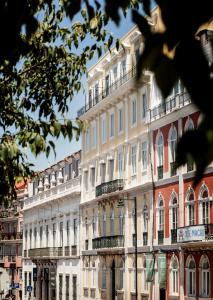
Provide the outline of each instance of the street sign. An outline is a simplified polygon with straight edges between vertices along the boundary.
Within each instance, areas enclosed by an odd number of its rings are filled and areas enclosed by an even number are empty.
[[[117,207],[123,207],[124,205],[124,199],[119,199],[118,202]]]
[[[37,281],[37,268],[33,268],[33,280],[34,282]]]
[[[27,290],[28,292],[32,292],[32,286],[27,286]]]
[[[19,289],[19,283],[14,283],[14,288]]]

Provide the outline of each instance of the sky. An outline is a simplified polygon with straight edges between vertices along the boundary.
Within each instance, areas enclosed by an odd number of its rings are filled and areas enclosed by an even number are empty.
[[[67,139],[60,137],[55,143],[56,157],[52,152],[47,159],[44,154],[38,155],[40,156],[35,157],[30,153],[27,152],[28,158],[30,162],[34,164],[34,169],[38,171],[44,170],[44,169],[61,160],[67,156],[81,149],[81,138],[77,142],[74,137],[71,142]],[[112,32],[115,39],[120,38],[126,34],[134,25],[131,20],[131,15],[132,14],[128,13],[126,18],[121,20],[119,27],[115,25],[112,21],[107,27],[108,31]],[[76,118],[78,110],[84,105],[85,101],[85,95],[82,89],[73,99],[70,104],[69,111],[69,115],[72,120]],[[88,63],[88,68],[95,64],[98,58],[95,58]],[[85,88],[87,88],[86,80],[86,76],[82,77],[82,82]],[[68,28],[69,24],[68,21],[66,21],[65,24]],[[90,42],[88,37],[88,43]],[[76,17],[75,20],[76,22]]]

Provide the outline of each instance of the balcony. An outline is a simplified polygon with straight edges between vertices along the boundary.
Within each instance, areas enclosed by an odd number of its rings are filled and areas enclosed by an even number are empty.
[[[170,175],[171,177],[176,175],[177,173],[176,166],[175,162],[171,162],[170,165]]]
[[[93,99],[89,99],[89,102],[85,105],[77,112],[77,116],[80,117],[88,111],[93,107],[115,91],[117,90],[128,81],[136,76],[136,66],[133,66],[132,68],[117,80],[111,84],[106,87],[100,94],[96,95]]]
[[[148,232],[143,232],[143,246],[147,246],[148,244]]]
[[[177,229],[171,229],[171,243],[173,244],[177,243]]]
[[[23,233],[21,232],[1,232],[0,235],[0,240],[5,241],[14,241],[21,240],[23,237]]]
[[[157,172],[158,180],[163,179],[163,166],[158,166],[157,168]]]
[[[93,249],[110,248],[120,247],[124,247],[124,236],[122,235],[117,235],[115,236],[111,236],[99,237],[92,240],[92,245]]]
[[[122,179],[117,179],[112,181],[106,182],[101,184],[96,187],[96,197],[98,197],[102,195],[107,194],[121,190],[123,190],[124,186],[124,180]]]
[[[61,247],[48,247],[46,248],[41,248],[29,249],[28,254],[31,259],[36,258],[47,258],[58,257],[63,256],[63,248]]]
[[[73,194],[80,194],[80,178],[76,177],[56,186],[49,189],[45,191],[38,193],[35,195],[26,199],[24,203],[24,209],[28,209],[37,206],[35,205],[40,205],[49,202],[49,201],[54,199],[54,200]]]
[[[187,92],[184,92],[177,94],[173,97],[163,102],[159,105],[150,110],[150,120],[153,121],[158,119],[170,113],[175,110],[179,109],[182,107],[187,105],[191,103],[191,99],[188,93]]]
[[[163,230],[159,230],[158,233],[158,245],[162,245],[164,241],[164,231]]]

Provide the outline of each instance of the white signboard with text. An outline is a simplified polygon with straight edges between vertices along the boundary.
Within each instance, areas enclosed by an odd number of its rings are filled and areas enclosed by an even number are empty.
[[[180,242],[196,241],[200,241],[205,240],[205,226],[203,225],[199,225],[195,226],[191,226],[180,228],[177,229],[177,242],[182,243]]]

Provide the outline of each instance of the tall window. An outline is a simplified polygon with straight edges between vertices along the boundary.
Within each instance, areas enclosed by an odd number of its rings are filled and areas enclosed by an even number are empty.
[[[148,283],[146,279],[146,271],[147,273],[146,266],[146,258],[144,258],[143,267],[143,288],[144,292],[147,292],[148,290]]]
[[[106,97],[109,93],[110,83],[110,78],[108,74],[105,78],[105,85]]]
[[[84,174],[84,186],[86,193],[88,190],[88,171],[85,171]]]
[[[105,264],[102,269],[102,289],[106,289],[106,286],[107,272]]]
[[[136,175],[136,145],[132,145],[131,148],[131,175],[134,176]]]
[[[43,228],[44,227],[40,226],[40,249],[43,245],[43,241],[42,243],[43,237]]]
[[[123,235],[124,220],[123,210],[122,207],[119,211],[119,235]]]
[[[191,188],[188,192],[187,198],[188,212],[188,225],[195,225],[195,204],[194,193],[192,189]]]
[[[85,221],[85,238],[88,239],[88,220],[86,216]]]
[[[148,210],[147,205],[144,205],[143,214],[143,231],[146,232],[148,231]]]
[[[67,240],[67,246],[71,245],[70,244],[70,220],[67,220],[66,225]]]
[[[93,166],[90,170],[91,185],[92,188],[96,187],[95,186],[95,169]]]
[[[70,276],[68,275],[66,275],[66,288],[65,286],[66,294],[66,300],[69,300],[70,299],[69,294],[70,296],[69,290],[70,292]]]
[[[111,158],[108,162],[109,168],[108,173],[109,171],[108,175],[109,173],[109,181],[112,181],[114,176],[114,160],[112,159]]]
[[[111,113],[110,116],[110,137],[114,137],[115,133],[115,117],[114,113]]]
[[[102,117],[101,122],[102,127],[101,125],[102,139],[102,144],[106,143],[107,134],[106,133],[107,128],[106,127],[106,118],[104,117]]]
[[[118,131],[120,134],[123,130],[123,108],[122,107],[118,109]]]
[[[195,275],[196,271],[196,267],[194,259],[191,258],[188,265],[188,281],[187,279],[188,287],[188,296],[195,296],[196,286],[196,279]]]
[[[77,219],[73,219],[73,240],[75,246],[77,243]]]
[[[142,103],[141,102],[142,109],[142,119],[146,118],[147,112],[148,107],[146,94],[144,93],[142,96],[142,101],[141,99]]]
[[[123,260],[121,260],[118,271],[119,271],[119,277],[118,275],[119,280],[119,284],[118,289],[121,290],[123,289],[124,285],[124,264]]]
[[[204,297],[208,297],[210,293],[210,269],[209,262],[207,258],[208,257],[204,258],[201,267],[201,296]]]
[[[92,228],[93,238],[96,234],[96,220],[95,211],[93,211],[92,224]]]
[[[50,226],[46,225],[46,247],[48,247],[49,241],[49,227]]]
[[[94,88],[95,90],[95,103],[98,103],[98,94],[99,90],[98,83],[96,83]]]
[[[106,211],[104,207],[103,212],[103,223],[102,224],[103,236],[106,236]]]
[[[105,181],[106,171],[106,164],[105,163],[101,163],[100,168],[101,182],[102,183],[106,182]]]
[[[177,198],[175,193],[172,194],[171,203],[171,208],[172,224],[171,229],[177,229],[178,221],[178,205]]]
[[[62,295],[63,291],[62,293],[63,289],[63,276],[61,273],[59,276],[59,300],[62,300],[62,296],[63,297]]]
[[[38,247],[37,246],[37,229],[38,228],[34,227],[34,248]]]
[[[53,247],[55,247],[56,237],[56,223],[53,223]]]
[[[96,126],[96,122],[94,122],[92,126],[92,147],[95,148],[96,148],[97,142],[97,133]]]
[[[137,111],[136,102],[136,98],[133,98],[131,101],[131,124],[132,126],[136,124]]]
[[[88,151],[89,150],[90,138],[90,133],[89,128],[88,128],[85,133],[85,150]]]
[[[60,222],[60,247],[63,247],[63,222]]]
[[[92,282],[92,287],[95,287],[96,281],[95,283],[96,272],[96,268],[95,261],[92,261],[92,271],[91,269],[92,273],[92,277],[91,284]]]
[[[32,230],[31,228],[29,232],[30,242],[30,250],[32,247]]]
[[[115,209],[111,208],[110,217],[110,235],[113,236],[114,234],[114,210]]]
[[[146,141],[142,143],[141,148],[142,164],[142,169],[143,171],[147,170],[148,164],[148,145]]]
[[[124,76],[126,73],[126,59],[124,59],[121,63],[121,76]]]
[[[170,162],[175,162],[175,155],[177,140],[177,132],[175,127],[173,126],[171,129],[169,142],[170,152]]]
[[[118,170],[119,178],[122,178],[123,176],[123,152],[124,151],[120,150],[118,152]]]
[[[205,185],[203,186],[202,186],[199,198],[199,204],[201,212],[202,219],[201,222],[203,224],[208,224],[209,222],[209,215],[210,211],[209,204],[209,200],[207,187]]]
[[[117,75],[118,71],[117,72],[117,67],[116,65],[113,69],[113,75],[114,83],[117,79]]]
[[[157,166],[163,166],[163,160],[164,162],[163,156],[164,152],[163,154],[163,146],[164,144],[163,137],[162,133],[161,133],[158,138],[157,141],[157,146],[156,144],[157,150]]]
[[[173,257],[171,261],[171,271],[170,275],[171,274],[170,278],[171,288],[170,292],[173,296],[173,294],[177,294],[178,292],[178,261],[176,257]]]
[[[164,231],[164,206],[163,199],[160,198],[159,203],[159,231]]]

